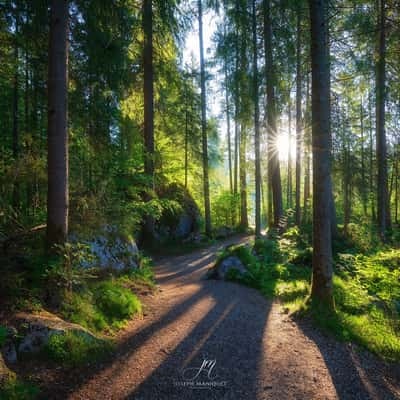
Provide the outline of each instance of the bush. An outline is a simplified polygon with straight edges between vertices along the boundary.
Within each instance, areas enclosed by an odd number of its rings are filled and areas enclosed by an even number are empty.
[[[122,327],[127,320],[134,315],[141,312],[141,304],[138,298],[132,293],[132,289],[140,288],[144,287],[151,290],[154,285],[152,278],[152,271],[145,267],[141,273],[136,271],[126,275],[94,284],[78,293],[73,293],[70,301],[66,302],[62,311],[65,318],[70,321],[85,327],[90,330],[96,332],[100,332],[106,329],[118,329]]]
[[[139,300],[130,290],[119,285],[111,281],[107,281],[100,284],[95,288],[94,297],[97,307],[104,315],[112,325],[125,320],[138,313],[141,313],[141,304]]]
[[[12,379],[4,384],[0,389],[0,400],[32,400],[36,399],[39,393],[39,389],[32,384],[22,381],[18,379]]]
[[[106,319],[102,312],[97,308],[91,291],[87,291],[81,294],[73,293],[71,300],[64,304],[64,308],[62,312],[64,317],[71,322],[76,323],[94,332],[99,332],[107,328],[108,324]]]
[[[288,261],[292,264],[300,266],[304,266],[311,267],[312,265],[312,248],[308,247],[309,248],[299,250],[289,257]]]
[[[91,336],[80,332],[70,331],[64,334],[53,334],[50,338],[44,350],[47,356],[52,360],[62,364],[68,367],[73,367],[97,361],[109,353],[112,347],[109,342]]]

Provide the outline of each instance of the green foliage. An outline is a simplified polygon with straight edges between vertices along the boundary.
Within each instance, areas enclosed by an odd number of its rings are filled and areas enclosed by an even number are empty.
[[[3,385],[0,389],[0,399],[5,400],[33,400],[37,398],[39,394],[39,388],[32,384],[27,382],[24,382],[20,380],[15,378],[10,380]]]
[[[111,325],[115,326],[136,314],[141,313],[142,309],[141,304],[137,297],[128,289],[123,287],[112,281],[106,281],[97,286],[94,292],[94,298],[98,308],[107,318]]]
[[[109,353],[112,347],[108,341],[102,340],[80,332],[70,331],[63,334],[53,334],[46,345],[44,351],[47,357],[56,362],[69,367],[76,367],[83,364],[94,363]]]
[[[216,196],[212,203],[211,215],[214,227],[216,228],[224,226],[225,227],[234,227],[235,225],[236,213],[239,207],[240,203],[240,194],[232,194],[229,190],[224,190]]]
[[[82,288],[79,293],[73,292],[70,300],[63,305],[62,313],[66,319],[83,326],[94,332],[117,329],[121,328],[127,320],[136,314],[140,314],[143,309],[139,300],[131,291],[137,288],[148,287],[151,291],[154,287],[153,277],[148,269],[144,268],[143,272],[136,272],[89,285],[87,288]]]
[[[7,328],[1,325],[0,326],[0,349],[3,346],[6,340],[7,336]]]
[[[245,275],[241,276],[235,271],[228,275],[229,279],[257,288],[267,297],[280,299],[287,310],[293,312],[309,313],[321,328],[332,333],[340,340],[355,342],[390,361],[400,361],[400,328],[399,317],[400,295],[400,250],[390,248],[366,255],[362,254],[342,253],[335,254],[334,296],[336,308],[333,313],[318,304],[310,303],[309,298],[311,275],[312,250],[303,239],[297,228],[275,239],[255,241],[253,248],[258,257],[254,257],[247,246],[234,247],[224,251],[220,256],[219,260],[230,255],[237,255],[249,270]],[[363,240],[359,246],[364,247]]]
[[[65,302],[62,309],[62,313],[65,319],[78,324],[94,332],[100,332],[108,328],[107,318],[97,307],[91,290],[87,290],[80,294],[74,292],[69,301]]]

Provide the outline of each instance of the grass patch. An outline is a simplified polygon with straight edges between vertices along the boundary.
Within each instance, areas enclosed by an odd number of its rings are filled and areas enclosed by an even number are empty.
[[[64,334],[55,334],[51,336],[44,350],[46,356],[50,359],[67,367],[74,367],[98,361],[111,351],[112,347],[109,341],[96,338],[81,332],[70,331]]]
[[[39,388],[32,384],[17,379],[4,384],[0,391],[0,399],[5,400],[33,400],[37,398],[39,394]]]
[[[91,285],[80,293],[73,293],[70,301],[65,304],[62,312],[64,317],[70,321],[78,324],[96,333],[106,330],[111,331],[123,327],[127,320],[137,314],[140,314],[142,310],[141,302],[128,286],[136,280],[127,276],[123,276],[118,278],[112,278]]]
[[[399,320],[400,304],[400,250],[391,248],[380,248],[373,252],[367,241],[363,239],[358,247],[349,247],[359,234],[353,230],[350,243],[342,243],[336,247],[344,253],[335,253],[334,294],[336,309],[333,313],[307,301],[310,293],[312,251],[307,241],[296,228],[292,228],[280,237],[268,240],[257,240],[252,247],[238,246],[226,249],[219,257],[219,261],[228,256],[233,255],[238,256],[249,271],[243,276],[233,272],[228,278],[258,289],[268,298],[279,298],[288,312],[308,313],[323,330],[332,333],[340,340],[354,342],[389,361],[400,361],[400,324]],[[370,253],[358,254],[358,248],[368,249]]]
[[[126,320],[136,314],[141,313],[142,307],[139,300],[129,289],[124,287],[117,283],[110,280],[110,281],[103,282],[96,287],[94,293],[94,298],[98,309],[105,317],[110,325],[114,327],[118,327]]]

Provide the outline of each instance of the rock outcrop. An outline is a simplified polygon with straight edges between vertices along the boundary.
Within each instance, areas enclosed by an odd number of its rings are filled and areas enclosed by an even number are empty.
[[[239,275],[243,275],[247,272],[246,268],[238,257],[234,256],[229,256],[221,260],[216,263],[209,273],[209,277],[211,278],[224,280],[228,278],[230,271],[235,271],[234,273]]]

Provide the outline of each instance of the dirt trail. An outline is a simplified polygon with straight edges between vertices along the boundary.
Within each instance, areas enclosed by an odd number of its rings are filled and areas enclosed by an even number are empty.
[[[132,321],[121,338],[117,353],[111,362],[97,366],[83,375],[73,376],[54,387],[47,398],[64,399],[135,399],[139,400],[206,399],[258,400],[265,399],[283,400],[288,399],[306,400],[315,399],[391,399],[400,398],[400,374],[398,369],[386,365],[367,353],[358,352],[350,346],[336,341],[319,333],[306,322],[296,323],[284,314],[279,304],[264,299],[257,291],[233,283],[203,279],[206,271],[215,258],[219,245],[187,255],[165,258],[157,262],[156,275],[161,291],[147,301],[145,318]],[[231,239],[229,243],[246,239]]]

